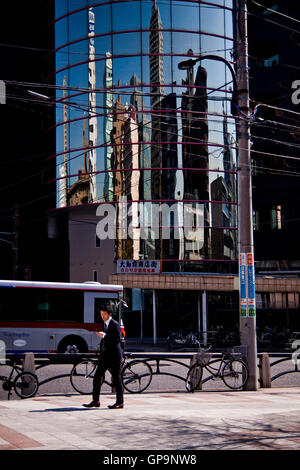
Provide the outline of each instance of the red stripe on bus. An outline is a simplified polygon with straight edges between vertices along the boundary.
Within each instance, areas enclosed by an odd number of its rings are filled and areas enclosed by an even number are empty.
[[[42,322],[36,321],[38,322],[14,321],[0,321],[0,328],[23,328],[21,329],[28,328],[48,328],[73,329],[82,329],[90,331],[102,331],[102,323],[89,323],[55,322]]]

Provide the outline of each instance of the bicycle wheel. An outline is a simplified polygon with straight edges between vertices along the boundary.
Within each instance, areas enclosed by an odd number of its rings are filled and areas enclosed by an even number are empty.
[[[203,373],[203,369],[201,365],[196,363],[189,368],[185,384],[187,392],[194,392],[199,386],[201,382]]]
[[[94,375],[96,370],[97,362],[89,360],[84,360],[75,365],[74,366],[70,374],[70,380],[73,387],[78,393],[83,394],[92,394],[93,388],[93,383]]]
[[[123,385],[126,390],[131,393],[140,393],[144,391],[150,384],[152,379],[152,370],[148,363],[144,361],[138,360],[133,360],[126,365],[122,372],[122,379]]]
[[[21,372],[21,373],[17,375],[14,381],[14,389],[16,394],[21,398],[30,398],[34,396],[37,392],[39,385],[38,380],[36,375],[30,372]]]
[[[239,359],[232,359],[227,361],[224,366],[222,370],[222,378],[226,386],[232,389],[239,389],[243,387],[247,381],[249,375],[248,368],[245,362]]]

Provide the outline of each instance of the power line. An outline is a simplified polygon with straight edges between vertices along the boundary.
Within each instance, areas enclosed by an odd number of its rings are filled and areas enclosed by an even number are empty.
[[[86,52],[80,51],[69,51],[71,50],[66,51],[53,49],[39,48],[14,44],[4,43],[0,43],[0,47],[15,48],[15,49],[28,50],[34,52],[34,51],[39,52],[60,54],[71,55],[76,55],[89,56],[90,52],[87,50]],[[204,51],[201,52],[203,54],[219,52],[225,52],[232,51],[232,46],[227,48],[215,49]],[[94,54],[96,57],[99,56],[103,57],[104,55],[106,58],[106,53],[104,54],[95,52]],[[199,54],[200,55],[200,51]]]
[[[273,106],[265,103],[258,102],[254,100],[251,99],[250,101],[257,104],[256,105],[255,108],[261,107],[265,107],[271,109],[277,110],[289,113],[294,114],[298,116],[300,116],[300,112],[297,112],[289,109],[283,108],[277,106]]]
[[[289,132],[292,130],[300,130],[300,127],[298,126],[294,126],[290,124],[282,123],[278,121],[266,120],[261,121],[255,121],[250,124],[254,125],[258,125],[260,127],[267,127],[270,129],[271,127],[273,131],[273,126],[280,126],[285,128],[287,129],[276,129],[276,132]]]
[[[287,170],[278,170],[273,168],[269,168],[257,166],[256,165],[255,170],[256,172],[258,169],[267,170],[269,171],[262,171],[262,173],[274,174],[275,175],[282,174],[288,176],[295,177],[299,177],[300,173],[290,172]],[[58,190],[40,198],[32,200],[20,205],[19,207],[24,207],[34,203],[48,198],[58,194],[61,190]],[[115,203],[115,201],[105,201],[102,197],[98,200],[91,204],[95,205],[99,203],[108,203],[112,202]],[[173,169],[177,171],[182,171],[189,170],[189,168],[185,168],[180,167]],[[0,217],[0,220],[12,218],[12,214],[11,216]],[[224,171],[216,169],[215,168],[214,172],[224,172]],[[14,210],[14,206],[10,208],[4,211]],[[227,204],[230,201],[221,201],[223,204]],[[64,209],[70,207],[74,206],[65,206],[60,209]],[[220,201],[208,201],[211,203],[216,203]],[[139,170],[147,171],[147,168],[143,168]],[[43,219],[46,215],[41,218],[36,219],[34,221]],[[171,201],[177,202],[181,202],[176,199]],[[132,171],[138,171],[138,169],[132,169]],[[51,210],[50,211],[59,209],[60,208],[56,208]],[[105,170],[108,172],[112,172],[111,170]],[[128,201],[128,203],[134,202],[136,201]],[[190,203],[190,200],[185,201]],[[168,201],[166,198],[164,201]],[[148,202],[144,200],[140,201]],[[157,202],[155,199],[153,202]],[[82,204],[83,206],[86,204]]]
[[[296,148],[300,148],[300,144],[292,144],[288,142],[280,141],[279,141],[275,139],[263,137],[252,134],[251,137],[252,138],[266,141],[270,141],[275,144],[288,146],[291,147]]]
[[[163,110],[166,111],[167,113],[178,112],[183,112],[187,113],[191,111],[189,111],[187,110],[173,109],[175,110]],[[136,114],[138,114],[142,112],[149,113],[151,113],[151,110],[139,110],[141,111],[136,111]],[[69,160],[71,160],[74,158],[78,158],[84,154],[82,152],[81,154],[75,157],[73,157]],[[150,121],[144,124],[144,125],[148,126],[150,125]],[[69,150],[65,153],[69,153],[72,151],[76,151],[76,149],[74,150],[70,149],[72,150]],[[264,106],[271,107],[270,105],[262,104],[259,105]],[[273,107],[272,108],[277,109],[281,109],[283,108]],[[122,113],[127,114],[128,112],[127,110]],[[198,120],[202,118],[194,118],[194,120]],[[158,116],[162,117],[166,117],[163,115],[158,115]],[[194,97],[193,95],[193,99],[198,98],[200,97]],[[105,113],[104,116],[107,116],[108,113]],[[217,113],[214,113],[214,115],[217,115]],[[291,111],[289,110],[283,110],[286,111]],[[195,113],[192,110],[191,112]],[[85,119],[85,117],[81,118],[84,119]],[[93,148],[94,148],[94,146],[90,147]],[[178,97],[182,97],[181,95]],[[103,144],[99,146],[103,146]],[[84,150],[86,149],[82,149],[80,150]],[[221,117],[223,116],[221,115],[220,115]],[[162,123],[164,122],[162,121],[161,121]],[[199,139],[198,139],[199,141],[201,140]],[[218,145],[217,142],[216,145]],[[111,113],[114,114],[116,113]],[[202,113],[205,114],[207,113]],[[217,122],[219,121],[214,121]],[[57,155],[56,153],[55,156]],[[56,165],[57,166],[60,164]]]
[[[112,87],[105,88],[95,88],[75,87],[58,85],[46,84],[45,85],[26,82],[9,81],[5,80],[5,83],[11,85],[29,88],[36,88],[49,89],[59,91],[72,91],[77,92],[76,95],[71,95],[59,98],[58,100],[53,99],[50,97],[45,97],[45,99],[38,99],[15,96],[17,98],[45,105],[51,103],[64,103],[66,99],[72,98],[75,96],[96,93],[119,95],[127,95],[132,96],[133,92],[137,96],[148,97],[153,95],[163,97],[168,96],[151,92],[141,92],[136,89],[149,88],[162,88],[161,84],[146,83],[117,85],[113,85]],[[163,88],[175,88],[180,89],[184,88],[188,89],[191,88],[197,90],[197,89],[210,90],[211,92],[218,91],[231,94],[234,92],[230,89],[221,89],[221,87],[216,88],[212,87],[207,87],[196,85],[180,84],[174,83],[164,83]],[[125,89],[135,89],[132,91],[125,91]],[[233,81],[229,81],[224,86],[229,84]],[[195,99],[199,97],[195,97]]]
[[[0,191],[8,189],[10,187],[14,186],[19,183],[21,183],[35,177],[39,176],[44,173],[44,169],[36,173],[30,175],[15,182],[0,188]],[[103,146],[104,144],[98,146],[91,146],[87,149],[82,147],[83,152],[78,155],[67,158],[67,163],[75,159],[82,157],[88,149],[91,149]],[[124,136],[124,131],[121,133],[113,138],[119,138]],[[152,126],[150,121],[142,126]],[[111,145],[111,139],[105,143],[105,145]],[[159,120],[161,124],[169,124],[165,121]],[[194,138],[194,141],[202,142],[201,139]],[[146,148],[151,148],[151,146],[155,146],[155,142],[154,142]],[[174,132],[168,131],[168,134],[176,135]],[[65,153],[69,153],[77,150],[69,150]],[[54,168],[54,166],[47,168],[48,171]],[[60,166],[60,162],[54,165],[56,167]],[[197,154],[193,154],[190,152],[188,153],[191,155],[199,156]],[[141,142],[139,143],[142,144],[147,145],[147,143]],[[219,132],[216,130],[210,130],[213,132]],[[149,127],[149,132],[153,129]],[[30,159],[32,157],[28,157],[28,158],[23,160]],[[165,115],[160,115],[161,117],[165,117]],[[125,114],[129,114],[127,110]],[[43,155],[38,156],[43,158]],[[213,122],[219,122],[218,120]],[[182,131],[182,127],[179,131]],[[142,127],[140,125],[139,129]],[[195,129],[197,128],[192,127]],[[173,142],[176,143],[178,142]]]
[[[199,143],[206,145],[207,144],[210,146],[218,146],[218,148],[229,148],[235,150],[239,149],[236,147],[230,146],[217,143],[213,143],[205,141],[201,141],[201,139],[194,138],[192,144],[193,145]],[[280,155],[273,153],[268,153],[263,151],[255,150],[250,151],[254,152],[267,155],[276,156],[282,158],[287,158],[298,159],[295,157],[284,155]],[[154,147],[161,148],[160,144],[155,142],[150,143],[141,141],[139,145],[150,145],[146,148]],[[77,149],[79,150],[83,150],[83,152],[75,156],[68,159],[68,161],[78,158],[84,155],[88,148]],[[33,177],[38,176],[44,172],[41,171],[17,182],[22,182],[32,178]],[[91,148],[107,146],[111,146],[111,138],[106,144],[102,144],[99,146],[92,146]],[[189,151],[189,156],[194,156],[200,158],[199,154],[195,154]],[[175,145],[180,144],[180,142],[172,141],[171,144]],[[115,137],[118,138],[124,136],[124,132]],[[66,153],[77,151],[76,149],[70,149]],[[4,190],[13,185],[9,185],[0,189]],[[189,145],[189,142],[182,142],[182,145]],[[168,134],[178,135],[177,134],[169,131]],[[149,126],[150,122],[143,124]],[[132,145],[133,143],[127,142],[128,145]],[[119,143],[120,146],[124,145],[124,143]],[[167,122],[163,121],[160,121],[162,124]],[[106,172],[110,173],[110,170],[106,170]],[[54,166],[59,166],[59,163]],[[179,132],[183,130],[180,128]],[[68,178],[72,176],[67,176]],[[79,175],[72,175],[77,176]]]
[[[278,170],[273,168],[263,167],[258,166],[253,168],[254,172],[264,173],[265,175],[265,173],[278,176],[283,175],[283,176],[296,177],[300,177],[300,172],[297,172],[285,170]]]
[[[37,176],[39,176],[44,173],[44,169],[38,172],[39,173],[32,174],[27,177],[3,187],[2,186],[0,190],[5,190],[10,187],[15,186],[15,184],[21,183]],[[111,144],[111,139],[105,143],[98,146],[91,146],[87,148],[83,148],[79,149],[84,151],[78,155],[69,158],[68,161],[70,161],[76,158],[83,156],[85,152],[89,149],[91,149],[99,147],[103,147],[103,145],[110,146]],[[125,136],[124,131],[118,135],[113,138],[121,138],[119,137]],[[139,130],[142,127],[151,125],[150,121],[142,125],[144,126],[139,126]],[[77,150],[70,149],[64,153],[70,153]],[[167,122],[160,120],[160,124],[168,124]],[[149,142],[140,142],[140,144],[147,145]],[[199,159],[199,155],[189,152],[190,155],[196,155]],[[198,141],[202,143],[200,139],[194,138],[194,141]],[[149,145],[149,147],[155,146],[155,142]],[[178,112],[179,109],[175,110],[170,111],[172,112]],[[58,162],[55,167],[61,166]],[[168,134],[176,134],[169,131]],[[56,157],[58,154],[53,155]],[[163,114],[161,117],[165,117]],[[179,129],[180,132],[183,129]],[[54,166],[47,169],[53,168]],[[128,111],[125,112],[128,114]],[[149,131],[153,129],[151,128]],[[70,176],[66,176],[69,178]],[[109,170],[106,171],[109,172]]]
[[[88,115],[82,117],[77,119],[77,120],[90,118],[95,117],[107,116],[111,114],[117,114],[115,113],[105,113],[101,114],[90,110],[90,106],[87,104],[85,105],[68,101],[48,101],[46,105],[56,106],[62,106],[66,105],[84,112],[89,113]],[[15,99],[17,101],[39,104],[40,106],[41,102],[33,99],[20,97],[16,95],[9,95],[8,93],[7,97]],[[144,109],[136,111],[136,113],[145,114],[156,114],[159,112],[169,112],[169,109],[151,110],[153,109]],[[214,90],[206,94],[207,100],[216,101],[231,101],[231,99],[226,97],[221,96],[217,96],[213,97],[207,96],[217,90]],[[107,106],[94,106],[93,109],[106,109],[110,110],[111,108]],[[177,98],[182,98],[182,95],[178,95],[174,93],[171,94]],[[193,99],[198,100],[204,98],[197,96],[193,96]],[[65,121],[61,121],[60,125],[70,122],[70,120]],[[229,118],[235,119],[234,115],[225,116]],[[142,94],[143,97],[151,96],[151,94]],[[120,114],[124,114],[128,113],[128,111],[118,113]],[[193,111],[193,113],[197,113],[199,111]],[[186,112],[188,113],[191,111],[187,110]],[[132,93],[128,95],[133,96]],[[42,115],[41,112],[37,114]],[[120,92],[119,95],[123,95]],[[82,106],[86,106],[85,108]],[[224,117],[223,115],[220,116]]]
[[[259,150],[255,150],[251,149],[251,153],[258,153],[264,155],[273,156],[285,159],[290,159],[298,161],[300,161],[300,159],[299,157],[295,157],[286,155],[277,154],[263,151]]]
[[[167,110],[171,115],[172,111],[175,112],[182,111],[187,113],[189,111],[185,110],[182,110],[177,109],[173,110]],[[202,157],[197,154],[193,154],[190,152],[189,151],[189,155],[193,155],[197,157],[197,158],[201,158]],[[277,156],[276,154],[271,154],[264,152],[259,152],[257,151],[255,152],[262,153],[269,155],[273,155]],[[278,155],[278,156],[282,157],[287,158],[293,158],[293,157]],[[169,143],[175,144],[179,144],[181,143],[174,141],[176,142],[171,142]],[[140,144],[145,145],[148,143],[146,142],[140,142]],[[222,147],[229,148],[233,148],[232,146],[230,147],[226,145]],[[146,123],[144,124],[148,126],[149,126],[150,122],[150,121]],[[207,144],[209,143],[207,141],[201,143]],[[210,143],[213,146],[220,145],[218,144],[212,144]],[[155,143],[151,143],[151,145],[155,146]],[[179,170],[183,170],[185,169],[179,168],[177,169]],[[188,145],[188,143],[184,142],[185,145]],[[138,110],[137,112],[136,110],[136,114],[139,114]],[[76,156],[77,159],[80,156]],[[109,172],[109,170],[106,170],[106,172]],[[84,150],[85,151],[86,151],[85,147]],[[196,139],[199,140],[200,142],[200,139]],[[70,151],[66,152],[69,153]],[[162,123],[164,122],[162,121],[161,121]],[[94,147],[95,146],[91,147],[94,148]],[[193,142],[196,143],[198,142]],[[122,145],[124,144],[119,144]],[[54,194],[56,193],[51,193]],[[193,98],[195,98],[194,96]],[[156,146],[158,146],[157,144]],[[81,155],[83,155],[82,153]],[[221,171],[220,169],[219,171]],[[47,195],[46,197],[48,197]],[[38,200],[40,200],[39,198]],[[127,112],[128,114],[128,111]],[[146,168],[145,169],[146,171]],[[32,178],[32,175],[31,176]]]
[[[78,157],[83,155],[86,150],[86,148],[83,148],[84,152],[78,156],[77,156],[73,158],[78,158]],[[149,126],[150,122],[146,122],[142,127],[147,126]],[[121,134],[115,137],[116,138],[118,138],[122,136],[122,133],[124,136],[124,132],[121,133]],[[148,147],[155,146],[154,142],[153,144],[151,143]],[[173,110],[171,111],[177,112],[179,111],[179,107],[178,109]],[[194,155],[198,158],[200,158],[199,155],[195,154],[192,154]],[[147,146],[147,143],[143,142],[140,143]],[[109,170],[105,170],[106,174],[107,173],[111,172]],[[189,152],[189,155],[192,155],[191,152]],[[111,138],[109,142],[110,144],[111,142]],[[98,146],[94,146],[92,148],[96,147]],[[3,189],[7,189],[5,188],[0,188]],[[56,193],[52,193],[52,195],[54,194]],[[35,200],[31,202],[35,202]],[[163,123],[162,121],[159,122]],[[59,164],[55,165],[58,166]],[[28,177],[31,178],[32,176]],[[157,145],[156,145],[157,147],[159,146]],[[159,148],[161,148],[160,145]],[[138,150],[137,154],[139,152]],[[70,152],[65,152],[68,153]],[[131,131],[130,132],[131,134]]]
[[[300,20],[297,19],[293,17],[291,17],[278,11],[274,9],[272,9],[260,4],[254,0],[250,0],[252,3],[264,9],[265,10],[269,11],[270,13],[279,15],[292,21],[294,21],[300,24]]]
[[[300,70],[300,67],[294,65],[281,63],[282,62],[278,62],[276,65],[276,67],[278,66],[283,67],[294,68],[292,69]],[[251,55],[248,54],[248,57],[251,59],[263,61],[264,59],[260,57],[258,57]]]
[[[274,21],[261,16],[248,11],[248,15],[250,15],[260,19],[264,21],[268,22],[277,26],[285,29],[295,33],[300,34],[300,31],[294,29],[281,24]]]

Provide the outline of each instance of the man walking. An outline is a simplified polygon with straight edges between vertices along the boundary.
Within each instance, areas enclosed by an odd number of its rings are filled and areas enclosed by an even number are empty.
[[[88,404],[83,404],[86,408],[100,407],[100,403],[99,399],[102,380],[106,371],[109,369],[112,375],[113,384],[116,390],[116,403],[107,407],[111,409],[118,409],[124,407],[123,396],[123,388],[121,378],[122,348],[121,347],[121,331],[119,323],[112,319],[112,307],[108,304],[100,306],[100,314],[104,324],[103,332],[96,332],[97,335],[102,338],[100,345],[100,356],[93,382],[93,400]]]

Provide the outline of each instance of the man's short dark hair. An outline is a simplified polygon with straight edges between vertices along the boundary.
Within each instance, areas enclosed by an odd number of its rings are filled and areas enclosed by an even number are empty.
[[[102,304],[101,303],[99,311],[100,309],[100,311],[104,311],[106,312],[110,315],[112,315],[113,311],[112,306],[109,304]]]

